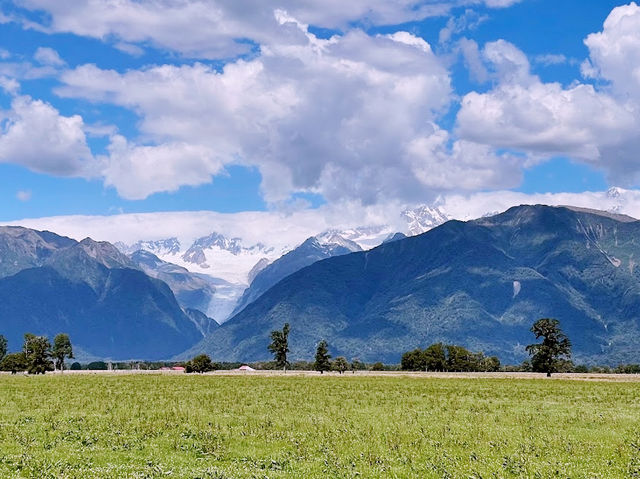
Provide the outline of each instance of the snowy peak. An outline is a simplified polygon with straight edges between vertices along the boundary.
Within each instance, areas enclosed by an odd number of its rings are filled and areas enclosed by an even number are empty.
[[[438,207],[423,205],[416,208],[403,211],[402,216],[407,222],[407,228],[410,235],[416,235],[421,234],[439,225],[444,223],[450,219],[448,215]]]
[[[213,232],[210,235],[197,239],[185,254],[189,254],[189,251],[198,250],[211,249],[215,248],[228,251],[237,256],[243,250],[241,238],[235,238],[229,239],[219,233]]]
[[[192,263],[204,268],[211,266],[207,262],[207,251],[227,252],[234,256],[238,256],[246,254],[254,255],[261,253],[267,254],[272,252],[273,248],[267,248],[260,243],[247,247],[243,245],[241,238],[227,238],[223,235],[215,232],[207,236],[197,239],[187,251],[183,254],[182,259],[188,263]]]
[[[617,199],[623,196],[624,190],[618,187],[612,187],[607,190],[606,196],[611,199]]]
[[[384,225],[376,225],[372,226],[363,226],[340,230],[330,230],[316,237],[327,236],[331,241],[331,237],[336,235],[351,244],[356,243],[361,249],[354,249],[348,248],[353,251],[368,250],[381,244],[388,235],[394,232],[390,226]],[[336,243],[340,241],[338,238],[333,239]],[[343,244],[342,246],[348,247]]]
[[[168,256],[178,254],[181,249],[181,245],[178,239],[174,237],[170,238],[158,240],[140,240],[130,246],[120,242],[115,244],[123,253],[130,254],[142,250],[152,253],[157,256]]]
[[[362,251],[362,247],[357,243],[349,239],[342,235],[340,231],[334,230],[329,230],[314,237],[317,242],[320,246],[331,247],[339,246],[348,250],[352,252]]]

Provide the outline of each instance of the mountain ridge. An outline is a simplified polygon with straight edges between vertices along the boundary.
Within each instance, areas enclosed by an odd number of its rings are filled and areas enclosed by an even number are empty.
[[[537,317],[558,316],[567,332],[575,341],[576,358],[587,361],[628,361],[640,355],[639,349],[628,341],[628,331],[639,331],[640,289],[634,258],[640,257],[640,246],[635,239],[640,232],[640,222],[619,222],[609,217],[573,211],[566,208],[525,205],[511,208],[500,215],[466,222],[450,221],[424,234],[385,244],[365,252],[327,259],[306,267],[282,280],[191,350],[207,351],[215,356],[238,360],[267,359],[268,332],[288,321],[292,327],[291,357],[310,359],[317,341],[327,339],[337,354],[368,360],[398,361],[402,351],[440,341],[455,342],[489,354],[496,354],[509,363],[526,358],[524,346],[534,341],[528,329]]]

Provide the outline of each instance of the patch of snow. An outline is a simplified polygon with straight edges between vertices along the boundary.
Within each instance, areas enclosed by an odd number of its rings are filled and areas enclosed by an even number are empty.
[[[517,297],[521,290],[521,283],[518,281],[513,281],[513,298]]]

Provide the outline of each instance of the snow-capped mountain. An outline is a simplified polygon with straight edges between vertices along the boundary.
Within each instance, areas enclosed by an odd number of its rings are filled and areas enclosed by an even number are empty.
[[[407,223],[407,232],[409,236],[421,234],[451,219],[439,206],[433,206],[423,205],[413,209],[408,209],[402,212],[402,216]]]
[[[221,234],[215,232],[207,236],[197,239],[181,256],[177,263],[191,270],[219,278],[232,283],[245,285],[249,283],[249,275],[253,268],[260,263],[265,265],[265,261],[272,262],[291,248],[278,248],[260,243],[245,245],[241,238],[228,238]]]
[[[233,314],[237,313],[258,298],[270,288],[286,277],[318,261],[332,257],[362,251],[362,247],[355,242],[346,238],[338,230],[331,230],[309,238],[301,244],[261,270],[245,291],[235,307]]]
[[[367,225],[344,229],[330,229],[308,239],[299,246],[278,244],[279,238],[265,238],[260,242],[247,244],[242,238],[226,236],[216,231],[194,240],[186,250],[176,237],[157,240],[140,240],[131,245],[117,244],[119,249],[128,254],[143,250],[153,254],[163,261],[184,268],[190,272],[201,275],[211,280],[216,288],[206,307],[202,306],[200,310],[220,323],[224,322],[235,311],[249,303],[271,285],[300,268],[322,259],[351,252],[372,249],[397,233],[397,228],[387,225]],[[446,221],[448,217],[438,208],[424,206],[403,212],[402,216],[406,221],[405,234],[419,234]],[[249,294],[245,292],[261,276],[266,279],[261,287],[256,286]],[[285,262],[286,267],[279,262],[286,254],[298,251]],[[277,263],[274,274],[272,266]]]
[[[291,249],[266,246],[262,243],[245,245],[241,238],[228,238],[221,234],[214,232],[206,236],[197,239],[185,250],[180,249],[180,242],[175,238],[156,240],[141,240],[131,245],[117,244],[121,251],[131,254],[135,251],[143,250],[153,254],[163,261],[184,269],[189,272],[207,279],[213,286],[214,290],[207,300],[207,304],[200,304],[199,310],[221,323],[229,317],[242,294],[259,271]]]
[[[131,254],[141,250],[149,252],[159,257],[178,254],[181,249],[180,241],[175,237],[153,241],[146,240],[144,241],[137,241],[136,243],[129,245],[119,242],[114,244],[125,254]]]
[[[318,245],[323,246],[328,252],[338,246],[342,247],[350,251],[361,251],[363,248],[357,242],[347,238],[345,234],[337,230],[329,230],[314,237],[313,238],[317,241]]]
[[[370,225],[368,226],[360,226],[352,228],[337,230],[330,230],[346,240],[356,243],[364,250],[368,250],[381,244],[390,234],[394,234],[396,231],[394,227],[387,225]],[[324,233],[316,236],[320,240],[322,241],[322,237],[328,233]]]

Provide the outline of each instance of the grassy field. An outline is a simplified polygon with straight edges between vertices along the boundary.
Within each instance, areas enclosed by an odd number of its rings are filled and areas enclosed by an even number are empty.
[[[84,375],[38,377],[0,376],[0,477],[77,478],[246,478],[311,477],[492,478],[595,478],[640,477],[640,383],[624,383],[504,378],[500,379],[385,376],[289,376]]]

